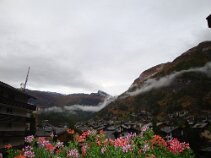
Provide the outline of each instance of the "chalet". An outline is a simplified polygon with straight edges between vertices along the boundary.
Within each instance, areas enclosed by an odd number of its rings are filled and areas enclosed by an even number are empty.
[[[197,123],[191,127],[194,129],[203,129],[209,124],[204,122],[198,122],[200,123]]]
[[[162,127],[160,130],[165,133],[168,134],[172,135],[172,133],[174,130],[178,128],[179,127],[169,126],[165,126],[166,127]]]
[[[52,138],[56,141],[57,140],[61,140],[59,141],[65,142],[69,141],[67,130],[66,128],[57,127],[49,123],[48,120],[44,120],[36,130],[35,137],[41,137]]]
[[[10,144],[13,146],[18,146],[23,144],[24,142],[24,138],[26,135],[30,135],[35,133],[35,120],[34,113],[36,110],[36,106],[31,104],[29,104],[29,100],[34,99],[36,99],[29,95],[24,92],[13,87],[0,81],[0,149],[3,148],[5,144]]]
[[[211,14],[206,18],[208,23],[208,27],[211,28]]]

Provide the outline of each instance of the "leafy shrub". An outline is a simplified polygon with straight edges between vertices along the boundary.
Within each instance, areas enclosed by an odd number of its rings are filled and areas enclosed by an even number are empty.
[[[154,135],[152,129],[145,126],[140,134],[129,134],[125,137],[120,137],[114,140],[107,138],[102,130],[98,132],[94,130],[89,130],[84,132],[80,135],[72,130],[68,129],[67,132],[71,135],[72,139],[66,146],[58,140],[57,142],[52,142],[52,139],[42,138],[44,137],[36,138],[32,137],[34,136],[29,136],[25,138],[26,145],[24,146],[22,150],[18,150],[11,148],[7,148],[8,157],[23,158],[82,158],[80,157],[89,158],[97,157],[108,158],[157,158],[191,158],[195,157],[190,148],[188,143],[182,142],[184,143],[179,142],[175,137],[169,141],[167,141],[158,135]]]

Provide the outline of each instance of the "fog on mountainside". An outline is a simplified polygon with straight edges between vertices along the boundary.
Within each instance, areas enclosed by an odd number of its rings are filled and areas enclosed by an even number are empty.
[[[110,103],[115,100],[115,97],[114,97],[108,96],[110,97],[105,98],[105,100],[97,105],[94,106],[90,105],[79,105],[63,106],[61,107],[55,106],[47,108],[45,108],[40,112],[56,112],[63,113],[61,112],[75,113],[77,111],[92,112],[97,112],[104,108],[104,107]]]
[[[208,77],[211,77],[211,62],[208,62],[205,66],[197,68],[191,68],[187,70],[177,71],[179,72],[173,72],[172,74],[159,78],[151,78],[145,81],[143,85],[139,88],[138,88],[134,91],[130,92],[126,92],[121,98],[124,97],[122,98],[129,96],[135,96],[142,93],[149,91],[153,89],[155,89],[168,86],[173,82],[175,78],[185,73],[192,72],[199,72],[207,74]],[[133,85],[134,87],[137,85]]]

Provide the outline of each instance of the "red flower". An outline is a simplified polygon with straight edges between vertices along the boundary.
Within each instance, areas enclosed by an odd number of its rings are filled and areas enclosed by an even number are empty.
[[[139,149],[138,153],[141,154],[142,154],[142,149]]]
[[[166,147],[167,145],[166,141],[160,136],[158,135],[154,135],[151,141],[152,143],[152,149],[154,145],[162,146]]]
[[[12,145],[10,144],[8,144],[3,147],[8,150],[8,149],[12,148]]]
[[[72,129],[67,129],[67,133],[72,135],[73,134],[75,133],[74,129],[70,130]]]
[[[84,137],[90,136],[89,135],[88,131],[84,131],[81,136]]]
[[[82,155],[85,156],[86,156],[87,151],[88,147],[88,146],[89,145],[85,144],[81,147]]]
[[[103,130],[100,130],[100,135],[103,135],[104,134]]]
[[[176,138],[175,138],[169,141],[169,147],[168,147],[171,152],[174,153],[174,154],[183,152],[184,148],[185,150],[184,142],[183,144],[179,142],[180,141]]]
[[[101,144],[101,143],[98,139],[97,144],[99,147]]]
[[[109,144],[112,145],[114,144],[114,140],[110,139],[109,140]]]
[[[13,158],[27,158],[21,154],[15,157]]]
[[[46,144],[45,147],[45,149],[51,152],[54,150],[54,146],[53,145],[49,143],[50,144]]]
[[[57,155],[62,151],[58,149],[57,148],[56,153]]]
[[[75,136],[75,141],[80,142],[78,143],[83,142],[85,141],[85,137],[81,135],[80,137],[78,134]]]
[[[124,138],[120,137],[120,138],[115,139],[114,144],[115,147],[121,147],[126,146],[127,142],[126,138]]]

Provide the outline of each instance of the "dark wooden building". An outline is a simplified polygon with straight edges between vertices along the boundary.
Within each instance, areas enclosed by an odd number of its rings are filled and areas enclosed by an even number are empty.
[[[22,91],[0,81],[0,148],[3,148],[5,144],[10,144],[13,146],[18,146],[23,144],[24,142],[24,137],[27,135],[34,134],[36,129],[35,124],[35,118],[33,113],[37,110],[35,105],[28,104],[30,99],[36,99]]]
[[[208,23],[208,27],[211,28],[211,14],[206,18]]]

